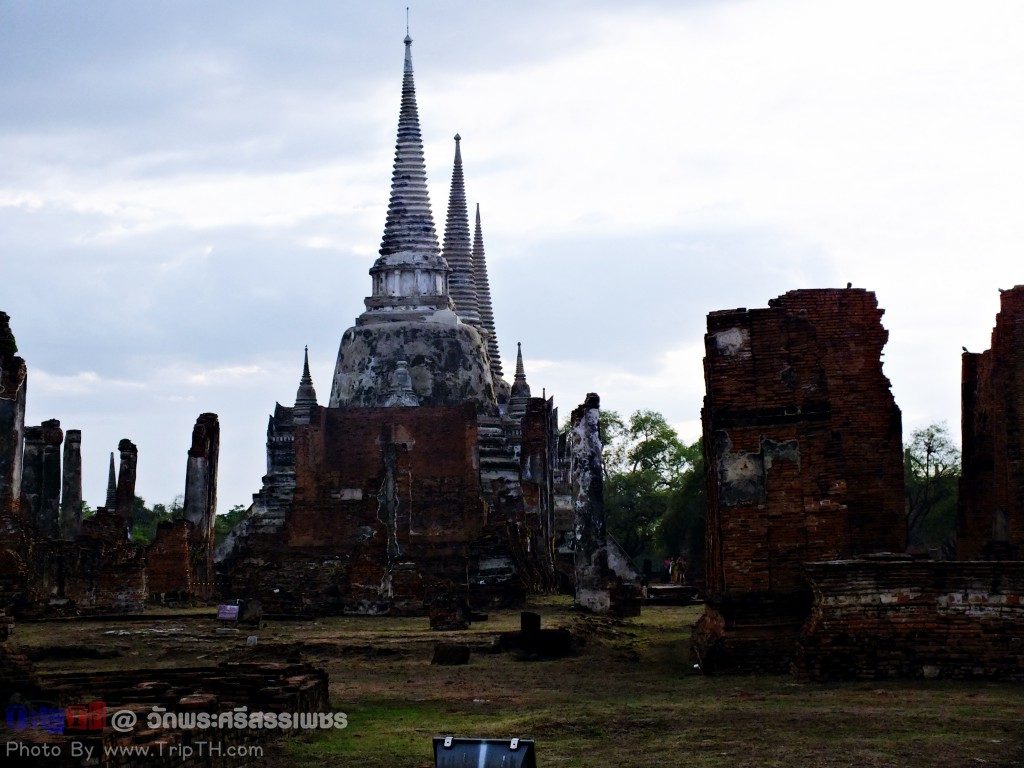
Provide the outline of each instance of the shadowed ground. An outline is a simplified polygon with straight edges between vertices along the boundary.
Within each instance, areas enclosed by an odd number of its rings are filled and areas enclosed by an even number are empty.
[[[334,706],[349,714],[349,728],[324,735],[292,737],[279,741],[269,754],[272,767],[300,768],[333,765],[367,768],[410,768],[430,766],[430,738],[437,734],[535,738],[540,766],[641,768],[651,766],[915,766],[1024,765],[1024,688],[1014,685],[934,681],[901,683],[802,684],[787,676],[706,678],[693,673],[688,654],[689,635],[700,607],[649,607],[640,618],[621,621],[575,615],[563,597],[537,601],[546,627],[568,626],[587,638],[582,655],[561,661],[521,662],[509,655],[474,652],[468,667],[430,666],[433,643],[442,638],[484,647],[496,632],[518,628],[518,612],[492,612],[490,620],[460,633],[431,633],[424,619],[339,618],[311,622],[272,622],[260,631],[256,648],[244,645],[249,630],[217,635],[215,621],[193,611],[171,620],[19,624],[12,640],[35,656],[41,671],[205,664],[249,658],[270,658],[298,654],[329,669]],[[107,658],[81,658],[95,649],[118,655]]]

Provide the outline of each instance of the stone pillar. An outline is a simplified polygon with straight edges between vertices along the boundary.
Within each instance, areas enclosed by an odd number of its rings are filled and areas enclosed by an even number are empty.
[[[42,511],[43,456],[44,444],[42,427],[37,426],[24,427],[24,440],[21,485],[21,501],[23,510],[29,519],[37,522]]]
[[[62,483],[61,470],[61,453],[64,436],[59,420],[53,419],[42,422],[43,446],[42,504],[38,521],[40,528],[49,538],[60,538],[60,499]]]
[[[193,541],[189,543],[195,576],[197,597],[208,599],[212,597],[214,585],[213,558],[214,550],[214,531],[217,496],[217,477],[219,450],[219,422],[217,414],[205,413],[199,416],[194,427],[191,447],[188,452],[185,487],[183,515],[193,526]]]
[[[60,533],[61,445],[63,441],[63,434],[58,420],[53,419],[43,422],[42,426],[25,428],[25,436],[22,487],[22,497],[28,507],[31,518],[41,535],[52,538],[58,538]]]
[[[126,438],[119,442],[118,447],[120,458],[115,505],[115,511],[125,522],[130,532],[133,523],[132,515],[135,493],[138,448]]]
[[[24,441],[24,423],[27,383],[27,368],[24,360],[16,355],[17,349],[14,337],[10,329],[8,315],[0,311],[0,514],[12,510],[20,501],[22,494],[22,476]]]
[[[590,392],[583,403],[573,411],[570,422],[571,482],[574,515],[575,561],[575,602],[579,607],[596,612],[608,612],[612,608],[603,499],[603,470],[602,447],[599,434],[599,396]]]
[[[63,479],[61,501],[60,528],[61,537],[65,540],[72,541],[79,535],[81,524],[82,484],[81,463],[81,430],[68,430],[65,434],[63,457]]]

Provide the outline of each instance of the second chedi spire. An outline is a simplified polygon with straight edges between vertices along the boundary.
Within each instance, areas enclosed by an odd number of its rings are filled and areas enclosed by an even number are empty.
[[[456,133],[454,160],[444,239],[443,255],[451,270],[449,278],[449,292],[454,303],[456,312],[465,322],[480,327],[481,317],[479,311],[476,280],[471,245],[461,152],[461,137]]]
[[[476,286],[481,327],[489,334],[487,342],[492,374],[497,380],[503,379],[503,369],[496,332],[482,232],[480,208],[479,202],[476,206],[475,227],[472,255]]]

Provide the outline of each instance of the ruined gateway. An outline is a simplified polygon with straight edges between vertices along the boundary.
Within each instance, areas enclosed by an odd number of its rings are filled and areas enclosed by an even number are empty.
[[[406,37],[403,84],[389,207],[378,260],[371,266],[371,293],[353,326],[342,334],[328,407],[319,405],[306,358],[294,406],[277,405],[268,425],[267,474],[248,514],[218,549],[216,559],[220,594],[226,598],[257,598],[270,613],[429,613],[435,604],[465,603],[475,608],[520,604],[527,594],[568,586],[572,559],[559,560],[555,543],[571,525],[565,440],[559,440],[557,411],[551,399],[531,397],[520,350],[513,384],[505,382],[499,353],[484,250],[479,205],[472,240],[463,178],[461,137],[456,134],[454,162],[443,247],[439,246],[430,206],[413,77],[410,38]]]

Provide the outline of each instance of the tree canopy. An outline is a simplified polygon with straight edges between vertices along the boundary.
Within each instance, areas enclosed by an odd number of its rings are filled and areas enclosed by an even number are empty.
[[[650,410],[638,410],[625,420],[614,410],[601,411],[600,428],[604,448],[606,520],[609,531],[627,553],[634,558],[646,557],[656,561],[664,557],[681,555],[691,560],[691,570],[703,561],[704,484],[702,448],[700,440],[687,446],[661,413]]]

